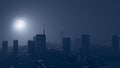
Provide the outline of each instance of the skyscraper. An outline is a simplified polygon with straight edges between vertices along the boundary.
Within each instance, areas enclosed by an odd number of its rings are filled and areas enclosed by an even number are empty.
[[[66,54],[70,53],[70,47],[71,41],[69,37],[64,37],[63,40],[63,52]]]
[[[119,46],[119,36],[117,35],[113,35],[112,38],[112,46],[114,50],[118,50]]]
[[[3,41],[2,44],[2,52],[3,56],[7,55],[8,53],[8,41]]]
[[[44,34],[37,34],[35,38],[35,45],[37,53],[42,53],[46,51],[46,35]]]
[[[31,56],[32,55],[36,52],[35,51],[34,41],[28,40],[28,52]]]
[[[13,55],[16,56],[18,55],[18,40],[14,40],[13,43]]]

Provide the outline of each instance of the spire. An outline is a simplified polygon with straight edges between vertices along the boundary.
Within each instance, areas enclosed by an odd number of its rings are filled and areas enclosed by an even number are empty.
[[[45,24],[43,24],[43,33],[45,36]]]

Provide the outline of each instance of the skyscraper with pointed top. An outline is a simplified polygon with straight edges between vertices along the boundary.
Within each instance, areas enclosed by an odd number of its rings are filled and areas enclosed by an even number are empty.
[[[35,35],[33,39],[36,53],[37,53],[37,55],[43,54],[46,50],[46,40],[45,27],[43,29],[43,33],[41,34],[37,34],[36,37]]]
[[[43,33],[45,36],[45,23],[43,26]]]

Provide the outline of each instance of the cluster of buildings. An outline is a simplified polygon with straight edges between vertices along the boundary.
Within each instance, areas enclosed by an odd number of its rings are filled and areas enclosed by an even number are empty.
[[[45,54],[43,53],[46,52],[47,49],[46,44],[46,35],[44,34],[38,34],[32,38],[34,39],[32,40],[28,40],[28,42],[27,47],[29,48],[27,48],[29,53],[33,54],[37,54],[37,55],[41,54]],[[81,48],[83,51],[87,51],[90,46],[90,36],[86,34],[82,34],[84,35],[81,35],[81,39],[79,38],[78,37],[75,41],[76,48],[78,45],[78,49],[81,44]],[[69,53],[70,53],[71,49],[71,38],[69,37],[63,37],[62,43],[63,45],[62,44],[62,49],[63,53],[66,53],[64,54]],[[114,50],[118,50],[119,48],[119,36],[117,35],[113,35],[112,38],[112,47]],[[8,53],[8,41],[3,41],[2,44],[2,53],[3,55],[7,55]],[[13,50],[12,51],[13,55],[17,55],[18,53],[18,48],[19,50],[18,44],[19,46],[18,41],[19,40],[14,40],[13,43]]]

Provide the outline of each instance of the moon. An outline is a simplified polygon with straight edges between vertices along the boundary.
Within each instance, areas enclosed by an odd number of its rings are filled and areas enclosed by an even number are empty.
[[[26,26],[26,24],[24,20],[18,19],[20,20],[16,20],[14,24],[14,29],[18,31],[21,31],[25,30]]]

